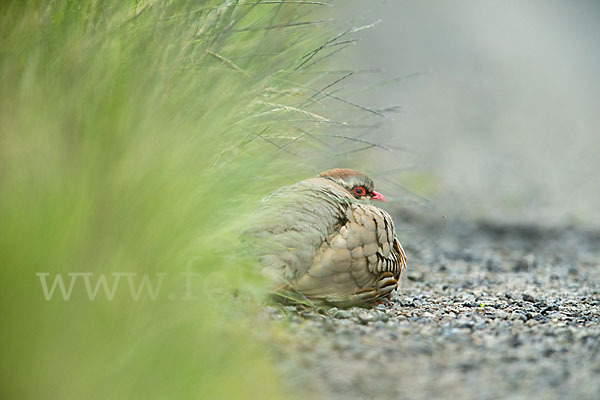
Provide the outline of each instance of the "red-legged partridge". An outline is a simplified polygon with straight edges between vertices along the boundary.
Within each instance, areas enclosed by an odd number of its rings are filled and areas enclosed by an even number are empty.
[[[312,300],[341,304],[372,303],[390,296],[391,292],[397,288],[401,270],[406,268],[405,254],[396,236],[392,219],[387,212],[371,204],[369,200],[385,201],[384,196],[374,191],[373,181],[363,173],[349,169],[333,169],[321,173],[316,177],[279,189],[263,200],[259,224],[247,232],[256,240],[258,255],[266,273],[277,282],[279,289],[292,290]]]

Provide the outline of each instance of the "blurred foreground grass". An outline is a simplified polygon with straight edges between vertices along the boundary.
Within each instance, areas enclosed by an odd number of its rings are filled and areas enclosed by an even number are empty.
[[[290,104],[311,104],[311,95],[303,86],[324,79],[322,74],[307,72],[318,58],[313,51],[336,33],[329,24],[318,22],[323,5],[273,2],[201,1],[4,1],[0,17],[0,244],[2,315],[2,398],[281,398],[282,392],[263,345],[250,335],[252,306],[242,307],[223,292],[235,289],[259,297],[266,289],[252,264],[233,253],[246,213],[265,192],[288,179],[316,172],[295,160],[272,156],[275,141],[310,128],[313,133],[326,118]],[[111,302],[101,288],[94,301],[89,300],[82,275],[76,276],[69,300],[64,300],[57,286],[51,300],[46,301],[38,273],[46,273],[49,288],[57,274],[63,274],[67,290],[73,273],[94,273],[89,279],[94,287],[100,274],[106,274],[110,287],[116,278],[112,273],[137,273],[132,280],[137,287],[146,273],[156,289],[160,272],[165,275],[155,300],[145,290],[137,301],[131,297],[127,276],[122,276]],[[193,278],[193,300],[186,300],[189,288],[181,275],[188,268],[199,275]]]

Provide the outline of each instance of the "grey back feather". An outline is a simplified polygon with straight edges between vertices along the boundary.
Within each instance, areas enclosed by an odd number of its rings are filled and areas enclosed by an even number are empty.
[[[262,262],[266,273],[274,278],[288,282],[305,274],[310,267],[318,249],[325,240],[343,225],[347,208],[354,201],[353,197],[338,184],[326,178],[312,178],[277,190],[264,199],[261,207],[256,216],[256,225],[244,234],[253,241],[254,250]]]

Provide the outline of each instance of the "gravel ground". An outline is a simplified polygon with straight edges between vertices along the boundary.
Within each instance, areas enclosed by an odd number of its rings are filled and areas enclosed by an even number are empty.
[[[413,228],[400,234],[409,259],[409,270],[403,274],[400,287],[390,304],[382,304],[370,309],[306,308],[302,306],[269,306],[266,311],[267,316],[284,327],[274,342],[274,352],[290,390],[323,399],[456,398],[466,399],[525,398],[557,398],[600,399],[600,233],[580,230],[574,228],[546,229],[533,226],[508,226],[445,220],[432,222],[412,215],[399,215],[394,219],[409,221]]]

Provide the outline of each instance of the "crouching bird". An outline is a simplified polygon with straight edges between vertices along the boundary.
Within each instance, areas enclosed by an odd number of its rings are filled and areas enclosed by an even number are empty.
[[[340,305],[372,304],[389,298],[393,290],[397,288],[402,269],[406,269],[406,259],[404,251],[395,234],[393,221],[387,212],[371,204],[371,200],[385,202],[385,197],[374,190],[373,181],[363,173],[350,169],[333,169],[322,172],[317,176],[277,190],[264,199],[254,226],[245,233],[254,243],[254,252],[262,263],[264,272],[276,282],[277,291],[298,294],[310,300]]]

